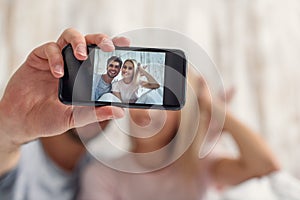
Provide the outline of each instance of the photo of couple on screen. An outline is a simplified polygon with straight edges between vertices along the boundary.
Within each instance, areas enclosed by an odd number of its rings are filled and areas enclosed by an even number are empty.
[[[112,52],[104,52],[99,49],[96,49],[94,55],[94,68],[92,94],[91,99],[95,101],[123,103],[152,104],[159,105],[163,105],[163,90],[165,67],[165,59],[166,53],[162,52],[131,51],[120,50],[116,50]]]

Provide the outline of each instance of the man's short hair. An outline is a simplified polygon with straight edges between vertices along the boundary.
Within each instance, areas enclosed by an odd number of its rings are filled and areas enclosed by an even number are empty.
[[[122,61],[120,57],[116,56],[113,56],[111,57],[107,60],[107,65],[108,67],[109,63],[114,62],[118,62],[120,66],[120,69],[122,65]]]

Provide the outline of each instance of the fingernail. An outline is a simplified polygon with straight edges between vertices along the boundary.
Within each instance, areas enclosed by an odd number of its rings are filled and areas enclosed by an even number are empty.
[[[60,65],[55,65],[54,68],[54,72],[59,75],[63,75],[63,67]]]
[[[77,46],[76,51],[79,55],[84,56],[84,57],[87,56],[86,47],[87,46],[81,44]]]
[[[109,46],[114,47],[113,43],[110,39],[106,38],[104,38],[101,43],[101,45],[105,45]]]

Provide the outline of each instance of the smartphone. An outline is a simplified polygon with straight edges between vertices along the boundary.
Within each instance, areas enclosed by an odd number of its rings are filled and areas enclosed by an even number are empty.
[[[67,45],[62,51],[64,62],[64,75],[59,82],[59,98],[62,103],[70,105],[101,106],[109,105],[132,108],[147,108],[173,110],[179,110],[185,105],[187,64],[184,52],[178,49],[167,49],[140,47],[116,47],[113,52],[105,52],[95,45],[88,45],[87,49],[88,53],[88,59],[81,61],[75,58],[71,45]]]

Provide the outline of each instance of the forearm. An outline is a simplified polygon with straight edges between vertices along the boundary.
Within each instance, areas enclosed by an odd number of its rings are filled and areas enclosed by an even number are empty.
[[[149,80],[147,77],[146,75],[147,81],[142,81],[142,87],[150,89],[156,89],[160,87],[159,83],[153,78],[153,79],[150,78]]]
[[[212,171],[213,177],[217,184],[221,185],[235,185],[254,177],[259,177],[280,169],[278,162],[268,146],[258,134],[253,131],[230,113],[225,111],[227,110],[221,106],[216,106],[214,110],[214,114],[221,124],[224,120],[223,132],[224,131],[231,135],[235,143],[237,144],[239,152],[239,156],[234,158],[226,157],[222,157],[218,158],[212,167]]]
[[[143,71],[143,73],[145,76],[147,80],[147,83],[143,86],[150,89],[155,89],[161,86],[159,84],[152,75],[145,71]]]
[[[0,134],[1,139],[0,144],[0,176],[8,172],[14,168],[17,164],[19,160],[20,155],[20,151],[18,147],[16,145],[12,144],[8,138],[7,134],[2,131],[4,130],[0,130]],[[4,124],[1,124],[1,128],[3,127],[2,125]]]
[[[5,118],[4,114],[1,111],[2,111],[1,100],[0,102],[0,176],[13,169],[17,164],[18,163],[20,154],[18,145],[14,144],[13,143],[11,138],[5,127],[6,127]]]
[[[260,136],[260,135],[256,133],[232,115],[231,113],[227,112],[225,118],[224,129],[229,132],[238,146],[240,152],[239,161],[242,166],[247,170],[251,171],[255,175],[262,175],[275,170],[279,169],[279,165],[277,160],[273,154],[268,146]]]
[[[0,176],[1,176],[6,173],[12,170],[17,164],[19,160],[20,154],[19,150],[18,149],[10,152],[5,149],[1,148],[0,151],[0,161],[1,159],[0,166]]]

